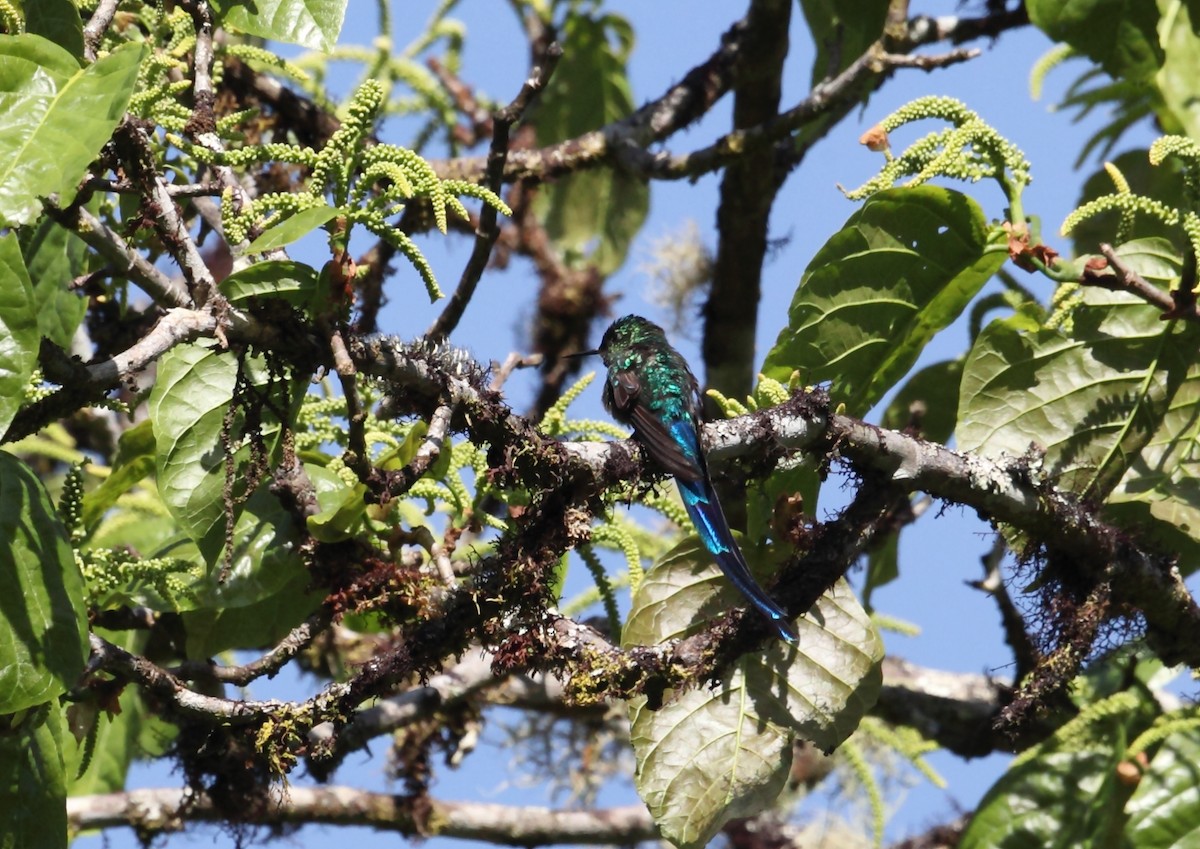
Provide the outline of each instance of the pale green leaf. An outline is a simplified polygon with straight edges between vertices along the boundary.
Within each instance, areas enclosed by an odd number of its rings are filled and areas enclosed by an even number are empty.
[[[226,512],[225,501],[226,470],[222,428],[237,382],[237,358],[230,352],[218,353],[198,345],[177,346],[160,361],[157,380],[150,397],[150,413],[155,439],[158,490],[166,506],[198,550],[177,540],[156,554],[203,561],[208,568],[203,577],[189,587],[193,600],[178,602],[184,607],[237,607],[256,603],[296,577],[302,569],[296,550],[296,532],[289,514],[262,485],[242,501],[240,492],[235,514],[232,551],[225,551]],[[259,361],[247,360],[248,379],[261,393],[269,381]],[[232,424],[231,435],[236,440],[241,433],[243,418],[239,411]],[[239,469],[248,452],[244,446],[235,455],[235,468]]]
[[[152,422],[146,419],[134,426],[124,430],[118,440],[117,451],[109,474],[99,486],[83,495],[82,514],[84,527],[90,530],[96,526],[104,515],[116,502],[119,497],[152,475],[155,470],[156,446]]]
[[[674,698],[668,693],[664,707],[652,712],[641,698],[630,703],[638,789],[667,838],[682,846],[702,846],[729,818],[756,814],[773,804],[787,776],[793,736],[800,736],[828,752],[849,736],[876,698],[881,684],[882,644],[846,582],[841,581],[796,623],[799,647],[772,640],[761,654],[744,656],[718,688],[696,688]],[[657,562],[637,590],[621,642],[627,647],[682,637],[702,626],[706,614],[720,613],[743,601],[716,567],[696,537],[690,537]],[[752,564],[759,559],[748,552]]]
[[[537,106],[536,124],[540,146],[575,138],[628,115],[634,106],[626,68],[633,35],[628,21],[614,14],[597,17],[577,13],[567,17],[562,38],[568,47]],[[537,195],[535,208],[549,235],[569,263],[595,266],[603,276],[613,273],[623,264],[629,247],[644,221],[649,207],[649,190],[643,180],[617,169],[605,168],[572,174],[545,185]]]
[[[121,120],[135,85],[144,45],[125,44],[82,71],[69,52],[38,35],[28,35],[0,36],[0,113],[6,116],[0,124],[0,224],[15,225],[31,223],[41,209],[39,198],[56,195],[64,206],[74,198],[77,184]]]
[[[11,232],[0,237],[0,435],[7,430],[21,405],[24,394],[36,366],[40,340],[33,288],[21,252],[16,235]]]
[[[157,453],[156,465],[159,492],[180,525],[199,546],[210,564],[218,558],[224,537],[224,513],[225,453],[221,440],[222,426],[237,383],[237,362],[232,353],[219,354],[200,345],[183,345],[172,349],[159,362],[157,378],[149,399],[149,412],[153,427]]]
[[[1159,29],[1159,35],[1164,54],[1162,66],[1154,79],[1162,97],[1162,104],[1158,109],[1164,126],[1171,132],[1179,132],[1194,138],[1200,138],[1200,104],[1195,96],[1195,81],[1200,73],[1200,41],[1193,29],[1193,21],[1186,4],[1175,0],[1160,0],[1160,6],[1166,6]],[[1169,115],[1161,115],[1165,110]]]
[[[223,651],[238,648],[267,647],[275,644],[319,607],[324,594],[311,591],[312,579],[307,573],[292,576],[290,581],[254,603],[238,607],[210,607],[182,613],[182,618],[187,636],[186,650],[188,657],[196,659],[209,658]]]
[[[348,484],[335,474],[322,467],[306,463],[305,470],[315,489],[320,512],[307,518],[307,526],[310,533],[317,540],[329,543],[341,541],[349,538],[360,529],[366,519],[365,485],[361,483]]]
[[[887,190],[871,196],[827,242],[806,269],[790,307],[788,321],[765,360],[763,373],[785,383],[797,368],[807,382],[832,381],[831,396],[853,415],[864,415],[909,369],[934,335],[951,324],[1006,259],[1006,251],[989,229],[978,205],[963,194],[931,185]]]
[[[720,689],[693,689],[658,711],[648,710],[644,695],[630,702],[631,736],[636,758],[635,786],[665,838],[681,849],[705,846],[725,822],[736,817],[750,817],[772,806],[782,790],[790,770],[792,757],[792,733],[758,715],[742,674],[736,672]]]
[[[349,0],[221,0],[214,4],[223,25],[229,29],[277,41],[295,44],[312,49],[328,52],[336,46]]]
[[[14,456],[0,451],[0,579],[0,714],[22,710],[55,698],[76,684],[87,657],[86,616],[82,579],[62,525],[47,492],[32,470]]]

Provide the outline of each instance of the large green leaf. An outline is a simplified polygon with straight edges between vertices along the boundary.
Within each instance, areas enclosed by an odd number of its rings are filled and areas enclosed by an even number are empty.
[[[766,375],[786,382],[797,368],[808,382],[832,381],[832,396],[853,415],[864,415],[911,367],[930,339],[954,320],[1008,256],[1005,248],[988,228],[978,204],[959,192],[932,186],[885,190],[872,196],[821,249],[805,271],[790,307],[788,322],[762,367]]]
[[[117,451],[109,474],[99,486],[84,495],[82,507],[82,516],[84,527],[90,530],[96,526],[107,511],[116,504],[118,498],[154,473],[155,469],[156,445],[152,422],[146,419],[134,426],[126,429],[118,439]]]
[[[1124,833],[1130,845],[1136,849],[1175,849],[1200,845],[1200,732],[1194,726],[1170,735],[1154,754],[1125,810],[1129,819]]]
[[[41,706],[13,723],[0,730],[0,809],[3,813],[3,821],[0,825],[0,849],[66,849],[68,842],[66,807],[66,780],[63,751],[63,723],[61,711],[56,704]]]
[[[538,143],[546,145],[576,137],[627,115],[634,109],[626,68],[634,34],[627,20],[611,14],[599,18],[577,13],[569,16],[563,28],[565,52],[537,106]],[[535,206],[551,238],[570,262],[586,262],[607,276],[622,265],[634,237],[644,221],[649,205],[649,191],[644,181],[617,169],[605,168],[572,174],[542,187]]]
[[[221,0],[213,3],[224,26],[230,29],[272,40],[295,44],[329,53],[335,46],[343,24],[348,0],[233,0]]]
[[[226,412],[232,401],[237,381],[237,360],[231,353],[218,353],[199,345],[177,346],[160,360],[157,378],[149,399],[149,408],[157,449],[157,475],[159,492],[180,525],[199,546],[210,564],[219,556],[224,538],[224,519],[225,453],[221,437]]]
[[[220,282],[220,290],[233,304],[239,304],[255,297],[277,298],[298,307],[306,306],[313,301],[318,285],[318,272],[310,266],[297,262],[285,260],[268,260],[251,265],[230,275]]]
[[[20,406],[37,361],[40,339],[33,289],[16,236],[11,232],[0,237],[0,436],[7,430]]]
[[[275,644],[320,606],[323,594],[310,592],[311,578],[306,574],[300,574],[274,592],[249,605],[229,608],[211,607],[183,613],[182,618],[187,636],[186,651],[189,658],[199,659],[211,657],[223,651],[238,648],[259,648]]]
[[[1157,541],[1164,549],[1179,552],[1178,567],[1186,576],[1200,567],[1200,443],[1194,438],[1200,425],[1200,365],[1192,365],[1183,383],[1172,396],[1157,428],[1138,453],[1129,460],[1124,476],[1110,494],[1105,510],[1106,516],[1129,528],[1135,528],[1148,539]]]
[[[793,737],[798,736],[829,752],[853,732],[867,709],[875,702],[881,683],[882,644],[848,585],[842,580],[797,624],[798,648],[774,640],[761,655],[744,656],[718,688],[700,687],[672,697],[658,710],[648,710],[644,697],[630,701],[631,733],[637,764],[635,785],[666,837],[678,846],[703,846],[729,818],[757,814],[774,803],[788,775]],[[626,647],[681,637],[703,625],[704,616],[743,602],[715,565],[696,537],[691,537],[662,558],[639,586],[621,639]]]
[[[0,124],[0,225],[30,224],[40,210],[40,198],[56,194],[63,206],[75,197],[76,186],[121,119],[132,94],[144,48],[142,44],[125,44],[83,70],[68,51],[37,35],[0,36],[0,113],[6,117]]]
[[[87,253],[85,243],[75,235],[48,218],[43,218],[22,234],[21,245],[29,276],[33,283],[33,298],[40,335],[64,349],[69,349],[76,331],[86,313],[87,301],[81,294],[70,290],[69,285],[74,278],[84,273],[87,266]]]
[[[982,799],[959,843],[959,849],[1106,849],[1113,846],[1129,846],[1119,840],[1124,823],[1123,809],[1132,789],[1118,780],[1117,768],[1132,737],[1148,726],[1159,709],[1152,695],[1140,686],[1129,692],[1124,711],[1116,708],[1097,718],[1086,728],[1063,729],[1007,771]]]
[[[1144,195],[1172,207],[1179,208],[1187,206],[1181,164],[1171,158],[1156,166],[1150,164],[1148,149],[1127,150],[1110,160],[1125,178],[1134,194]],[[1073,228],[1070,234],[1075,253],[1081,255],[1097,253],[1100,243],[1115,242],[1121,219],[1120,211],[1113,210],[1090,217]],[[1178,225],[1169,225],[1150,215],[1135,215],[1130,230],[1122,237],[1129,240],[1157,237],[1176,243],[1181,250],[1186,241]],[[1104,167],[1099,168],[1085,181],[1075,204],[1077,208],[1101,196],[1113,194],[1115,190],[1112,178]]]
[[[25,15],[25,32],[42,36],[62,47],[78,59],[82,59],[84,50],[82,19],[74,0],[27,0],[24,7]]]
[[[64,736],[64,757],[68,770],[68,795],[77,796],[122,791],[125,786],[125,780],[136,751],[139,737],[149,716],[148,711],[137,687],[130,685],[121,690],[116,705],[101,705],[94,701],[74,702],[66,710],[67,726],[71,733]],[[140,655],[144,651],[148,637],[147,632],[131,631],[111,632],[103,631],[100,636],[125,649]]]
[[[883,36],[889,0],[799,0],[816,50],[811,78],[814,85],[839,73],[855,61],[877,40]]]
[[[1131,296],[1092,288],[1084,291],[1084,303],[1074,311],[1068,329],[1044,329],[1024,313],[991,323],[980,335],[967,358],[962,379],[957,431],[960,448],[993,456],[1023,454],[1033,442],[1046,449],[1046,467],[1062,486],[1097,498],[1105,497],[1161,429],[1188,374],[1200,336],[1195,327],[1160,320],[1158,310]],[[1154,238],[1125,244],[1120,252],[1129,264],[1152,281],[1171,278],[1179,260],[1168,244]],[[1187,434],[1177,431],[1162,436],[1161,454]],[[1183,410],[1180,425],[1195,411]],[[1188,396],[1195,391],[1189,380]]]
[[[1158,0],[1163,13],[1163,19],[1159,30],[1164,59],[1155,79],[1163,102],[1157,109],[1161,123],[1168,132],[1177,132],[1200,139],[1200,107],[1195,98],[1195,81],[1200,71],[1200,40],[1194,30],[1193,19],[1185,3],[1175,0]]]
[[[62,525],[46,491],[32,470],[14,456],[0,451],[0,567],[0,714],[21,710],[54,699],[76,683],[87,656],[86,615],[82,579]]]
[[[1026,5],[1032,23],[1044,31],[1051,39],[1068,44],[1100,65],[1110,76],[1138,81],[1148,81],[1163,63],[1163,54],[1158,35],[1159,11],[1155,3],[1147,0],[1028,0]]]
[[[237,384],[237,358],[230,352],[218,353],[197,345],[177,346],[160,361],[157,381],[150,396],[150,413],[156,444],[158,489],[165,504],[198,550],[199,557],[209,568],[204,578],[190,586],[191,606],[236,607],[256,603],[296,577],[301,568],[295,548],[296,534],[289,513],[262,486],[236,506],[232,552],[225,552],[226,510],[225,506],[226,454],[222,439],[223,423]],[[258,361],[247,361],[248,381],[264,392],[269,378]],[[197,553],[182,541],[177,541],[156,553],[193,560]],[[239,412],[231,426],[231,439],[238,439],[243,420]],[[235,467],[239,469],[248,452],[244,447],[235,454]]]

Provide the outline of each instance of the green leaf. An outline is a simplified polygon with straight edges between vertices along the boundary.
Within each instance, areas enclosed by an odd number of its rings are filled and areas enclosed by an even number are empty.
[[[229,352],[217,353],[197,345],[177,346],[161,360],[149,404],[155,437],[158,488],[162,499],[183,530],[196,544],[210,571],[200,584],[192,587],[202,605],[234,607],[254,603],[293,578],[300,567],[295,549],[296,535],[288,512],[261,486],[235,510],[234,545],[224,583],[216,581],[224,567],[226,516],[224,493],[226,477],[225,452],[221,436],[226,411],[231,404],[237,381],[237,359]],[[258,361],[247,360],[247,380],[263,392],[269,379]],[[242,431],[242,414],[238,412],[230,429],[235,439]],[[191,557],[186,548],[160,552],[174,556]],[[243,446],[234,458],[238,468],[248,452]]]
[[[37,317],[39,334],[60,347],[69,350],[75,334],[86,312],[88,302],[81,294],[70,290],[69,285],[74,278],[84,273],[87,267],[86,245],[77,236],[48,218],[43,218],[33,227],[26,230],[21,237],[22,252],[29,276],[33,283],[33,302]]]
[[[135,757],[163,753],[164,745],[156,744],[148,751],[143,745],[147,736],[153,733],[168,738],[173,727],[150,711],[136,686],[126,686],[118,697],[118,710],[111,713],[102,709],[95,702],[80,702],[67,708],[68,727],[72,733],[64,736],[69,796],[118,792],[124,789],[129,769]],[[107,640],[137,654],[144,652],[148,636],[145,632],[130,631],[116,632],[97,632]],[[87,737],[93,735],[95,740],[89,743]],[[75,739],[78,734],[84,735],[84,739]]]
[[[961,358],[934,363],[915,373],[892,399],[884,413],[881,421],[882,427],[899,430],[915,427],[923,438],[933,442],[946,443],[955,431],[957,407],[964,362]]]
[[[337,216],[341,210],[327,205],[323,205],[301,211],[288,217],[281,222],[271,227],[251,243],[243,252],[249,254],[266,252],[283,247],[300,239]]]
[[[867,567],[862,592],[864,608],[869,611],[874,610],[871,600],[874,591],[890,583],[899,577],[898,549],[899,545],[899,531],[889,534],[881,545],[872,548],[867,554]]]
[[[1171,158],[1156,166],[1150,164],[1148,150],[1143,148],[1122,153],[1111,160],[1126,179],[1133,193],[1153,198],[1171,207],[1180,208],[1186,207],[1188,203],[1184,196],[1184,182],[1181,163]],[[1102,242],[1115,242],[1120,220],[1120,212],[1110,211],[1089,218],[1072,229],[1071,238],[1075,253],[1079,255],[1094,254]],[[1156,237],[1176,243],[1181,250],[1185,241],[1178,225],[1167,225],[1152,216],[1136,215],[1130,232],[1124,236],[1128,240]],[[1078,207],[1103,195],[1110,195],[1115,191],[1113,181],[1104,168],[1100,166],[1085,182],[1075,205]]]
[[[757,814],[774,803],[787,778],[794,735],[810,741],[829,752],[851,734],[880,691],[882,644],[846,582],[840,580],[797,625],[799,648],[773,640],[761,655],[745,655],[717,689],[700,687],[672,698],[657,711],[648,709],[644,697],[630,702],[631,732],[637,763],[635,784],[665,836],[678,846],[703,846],[729,818]],[[662,558],[638,587],[621,641],[626,648],[682,637],[702,626],[706,614],[722,612],[742,601],[696,537],[690,537]]]
[[[72,0],[33,0],[25,3],[25,27],[26,33],[42,36],[63,48],[79,60],[83,58],[84,49],[82,18],[76,5]]]
[[[1200,39],[1196,38],[1195,25],[1198,21],[1196,9],[1188,9],[1189,4],[1171,0],[1159,4],[1166,7],[1159,32],[1164,55],[1162,65],[1155,78],[1162,102],[1156,109],[1160,120],[1167,132],[1177,132],[1200,139],[1200,106],[1195,99],[1195,80],[1200,73]]]
[[[1130,459],[1124,475],[1109,496],[1104,516],[1128,528],[1136,528],[1144,538],[1179,554],[1178,567],[1185,576],[1200,568],[1200,445],[1195,438],[1195,423],[1200,415],[1200,365],[1193,365],[1188,371],[1186,379],[1172,396],[1159,425],[1137,454]]]
[[[270,260],[257,263],[232,274],[219,283],[220,290],[233,304],[239,304],[253,297],[278,298],[300,308],[310,303],[317,289],[318,271],[300,262]]]
[[[741,671],[733,673],[717,691],[697,687],[658,711],[648,710],[645,695],[630,701],[631,737],[636,759],[635,786],[665,838],[680,849],[705,846],[727,820],[754,816],[774,804],[786,783],[792,760],[792,733],[758,715]]]
[[[66,807],[66,780],[63,751],[63,725],[61,712],[56,704],[42,706],[0,732],[0,811],[4,812],[3,826],[0,830],[0,849],[66,849],[68,842]]]
[[[799,0],[816,50],[811,80],[814,85],[841,72],[865,53],[870,46],[883,35],[889,0]]]
[[[1114,710],[1094,720],[1087,729],[1061,729],[1028,758],[1011,767],[983,797],[958,845],[960,849],[1026,849],[1033,846],[1049,849],[1101,849],[1126,845],[1119,840],[1124,823],[1123,809],[1132,790],[1118,780],[1116,769],[1131,738],[1149,725],[1158,709],[1153,697],[1145,688],[1136,688],[1135,708],[1124,712]]]
[[[304,573],[254,604],[232,608],[210,608],[183,613],[182,617],[187,637],[186,650],[188,658],[197,659],[208,658],[227,650],[266,647],[276,643],[319,607],[323,599],[322,594],[309,592],[311,577]]]
[[[1043,329],[1023,313],[989,324],[979,336],[967,358],[961,385],[958,437],[960,449],[993,455],[1022,455],[1033,441],[1046,449],[1045,467],[1062,487],[1102,499],[1133,465],[1161,427],[1189,373],[1200,330],[1180,322],[1161,322],[1159,310],[1127,295],[1090,288],[1083,291],[1084,303],[1073,312],[1069,331]],[[1125,244],[1119,251],[1130,265],[1148,279],[1159,280],[1177,275],[1177,257],[1166,243],[1152,239]],[[1164,435],[1160,453],[1170,448],[1181,433]]]
[[[149,398],[149,412],[156,443],[158,487],[163,500],[182,527],[199,546],[210,564],[218,558],[224,537],[224,513],[225,453],[220,439],[226,411],[231,404],[237,380],[237,363],[232,354],[215,352],[199,345],[183,345],[172,349],[159,362],[157,378]]]
[[[69,52],[38,35],[16,36],[0,36],[0,112],[7,116],[0,124],[0,225],[30,224],[41,210],[40,198],[57,195],[62,206],[74,199],[77,185],[123,116],[135,85],[144,45],[129,43],[82,70]]]
[[[84,603],[82,579],[62,525],[47,492],[32,470],[14,456],[0,451],[0,579],[0,714],[18,711],[54,699],[76,683],[87,658],[86,607]]]
[[[0,237],[0,435],[7,430],[21,405],[25,392],[37,363],[40,338],[32,284],[25,266],[16,235],[11,232]]]
[[[218,582],[219,570],[212,569],[199,581],[190,587],[198,608],[231,609],[255,604],[279,591],[290,582],[300,578],[309,579],[298,553],[299,540],[291,515],[264,486],[257,489],[240,508],[234,528],[234,541],[225,582]]]
[[[1197,846],[1200,841],[1200,796],[1196,772],[1200,759],[1200,730],[1193,727],[1170,735],[1154,754],[1125,810],[1129,819],[1124,833],[1130,844],[1134,849],[1172,849]]]
[[[832,381],[831,395],[853,415],[864,415],[911,367],[932,336],[952,323],[1008,256],[1000,243],[993,244],[980,207],[971,199],[956,191],[930,186],[886,190],[872,196],[821,249],[805,271],[790,308],[788,323],[764,362],[763,373],[785,383],[798,368],[807,382]]]
[[[320,466],[305,464],[305,469],[315,488],[320,512],[307,518],[307,526],[310,533],[317,540],[328,543],[337,542],[350,538],[360,529],[366,519],[367,506],[364,497],[367,487],[360,482],[350,486],[337,475]]]
[[[1066,43],[1101,66],[1111,77],[1147,82],[1163,63],[1163,54],[1158,35],[1159,14],[1156,3],[1139,0],[1029,0],[1027,7],[1031,22],[1042,30],[1053,40]]]
[[[147,419],[123,431],[118,441],[117,450],[110,473],[99,486],[84,495],[82,506],[82,515],[84,527],[89,530],[93,529],[103,517],[106,511],[116,504],[118,498],[154,473],[156,444],[151,420]]]
[[[213,3],[223,26],[229,29],[272,40],[295,44],[311,49],[329,52],[336,46],[349,0],[221,0]]]
[[[574,138],[632,113],[633,100],[627,74],[627,63],[633,40],[633,30],[625,19],[612,13],[598,18],[576,13],[568,17],[562,30],[567,49],[538,104],[536,123],[539,146]],[[610,275],[624,263],[630,245],[645,220],[649,205],[649,190],[644,181],[617,169],[607,168],[575,173],[541,187],[535,207],[549,235],[571,265],[594,265],[602,275]]]

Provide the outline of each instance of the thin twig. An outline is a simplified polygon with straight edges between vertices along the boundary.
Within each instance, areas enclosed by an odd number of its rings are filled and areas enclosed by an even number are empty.
[[[493,115],[493,134],[484,184],[495,193],[499,193],[507,159],[510,129],[519,119],[537,94],[545,88],[562,54],[562,48],[556,43],[551,43],[547,48],[540,64],[534,67],[518,94],[511,103]],[[425,334],[431,340],[445,339],[458,324],[482,275],[499,231],[497,225],[497,210],[486,203],[482,209],[474,247],[457,287],[443,311]]]
[[[315,637],[329,625],[331,618],[329,611],[322,608],[296,627],[265,655],[247,664],[238,666],[223,666],[201,661],[189,661],[164,671],[183,680],[210,679],[237,686],[245,686],[263,676],[272,677],[297,654],[309,646]]]
[[[835,77],[818,84],[803,101],[768,121],[753,127],[732,131],[705,148],[685,154],[674,155],[667,151],[652,152],[634,145],[624,145],[617,150],[623,167],[647,178],[668,180],[691,179],[719,169],[743,156],[745,152],[778,141],[839,104],[866,79],[884,74],[896,68],[919,68],[927,71],[967,61],[981,55],[979,49],[956,49],[937,56],[912,56],[884,52],[873,47]]]
[[[167,185],[154,160],[153,145],[145,130],[132,121],[125,120],[118,129],[115,138],[133,179],[139,183],[146,206],[151,213],[164,245],[179,265],[187,282],[193,304],[198,307],[204,307],[216,293],[216,281],[201,255],[178,206],[168,190]]]
[[[1150,283],[1124,261],[1110,244],[1103,243],[1098,247],[1112,273],[1104,273],[1104,268],[1088,264],[1080,277],[1081,284],[1119,292],[1128,293],[1161,310],[1164,318],[1182,318],[1192,322],[1200,321],[1200,310],[1195,303],[1181,304],[1169,293]]]
[[[161,271],[115,231],[85,208],[79,205],[66,212],[44,201],[43,206],[46,213],[58,223],[73,232],[91,247],[119,273],[124,275],[139,286],[157,303],[165,307],[190,308],[192,299],[183,281],[173,279]]]

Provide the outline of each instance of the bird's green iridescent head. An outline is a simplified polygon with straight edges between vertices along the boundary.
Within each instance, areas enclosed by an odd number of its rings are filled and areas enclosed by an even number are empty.
[[[649,346],[664,346],[668,345],[664,330],[656,324],[638,315],[627,315],[613,322],[604,333],[598,351],[606,365],[610,365],[612,360],[621,358],[631,349]]]

